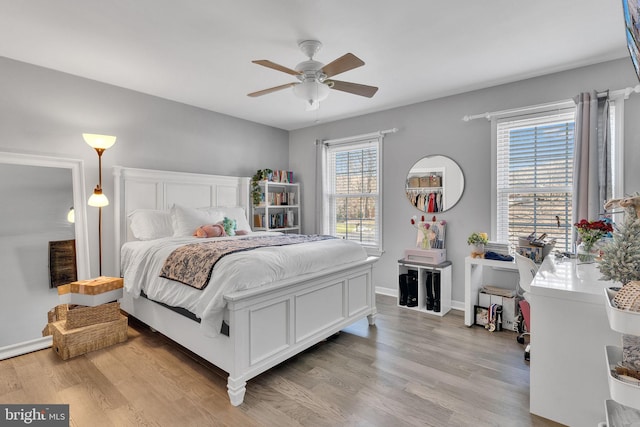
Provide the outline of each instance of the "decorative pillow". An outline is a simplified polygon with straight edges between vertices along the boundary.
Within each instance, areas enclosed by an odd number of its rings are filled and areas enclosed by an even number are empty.
[[[175,204],[171,209],[171,217],[173,228],[173,236],[192,236],[195,230],[203,224],[215,224],[223,220],[224,216],[218,212],[211,212],[204,210],[189,208]]]
[[[216,214],[221,216],[217,222],[222,221],[223,218],[226,217],[230,218],[236,221],[236,234],[247,234],[251,232],[251,228],[248,222],[244,208],[239,206],[235,207],[216,207],[200,208],[199,210],[207,212],[211,214]]]
[[[146,209],[138,209],[131,212],[128,216],[130,220],[130,228],[135,238],[139,240],[150,240],[172,236],[173,234],[173,227],[170,212],[166,211]]]

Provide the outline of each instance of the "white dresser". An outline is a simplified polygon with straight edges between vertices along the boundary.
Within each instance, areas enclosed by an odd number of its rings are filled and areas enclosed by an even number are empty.
[[[580,264],[574,259],[559,259],[547,256],[532,283],[530,293],[531,321],[530,404],[531,413],[571,426],[595,426],[605,420],[604,400],[609,399],[609,391],[604,351],[605,345],[621,346],[621,335],[610,328],[605,307],[604,288],[616,285],[612,282],[598,280],[601,276],[596,264]]]

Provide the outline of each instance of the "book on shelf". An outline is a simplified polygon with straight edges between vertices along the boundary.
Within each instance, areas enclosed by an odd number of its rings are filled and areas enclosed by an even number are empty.
[[[288,210],[286,213],[286,223],[287,227],[293,227],[294,225],[294,213],[292,210]]]
[[[268,219],[268,228],[274,229],[279,228],[288,228],[295,227],[295,215],[293,211],[289,210],[290,211],[269,214]],[[262,224],[265,224],[263,215],[260,219]],[[254,218],[254,222],[256,221]]]
[[[268,197],[269,201],[269,205],[274,206],[295,205],[296,192],[270,192]]]
[[[292,171],[280,170],[275,170],[272,175],[272,181],[282,183],[293,183],[293,173]]]

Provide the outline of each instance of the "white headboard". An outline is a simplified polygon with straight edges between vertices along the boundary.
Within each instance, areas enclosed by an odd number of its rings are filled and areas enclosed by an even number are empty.
[[[115,213],[114,226],[116,232],[115,251],[116,271],[120,271],[120,248],[122,244],[132,238],[129,228],[128,214],[137,209],[149,209],[168,210],[175,204],[196,208],[201,207],[225,207],[240,206],[244,208],[247,216],[250,217],[249,191],[250,177],[238,177],[130,168],[114,166],[114,209]]]

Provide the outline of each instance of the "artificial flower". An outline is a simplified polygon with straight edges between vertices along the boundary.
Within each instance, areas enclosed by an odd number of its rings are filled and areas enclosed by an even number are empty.
[[[487,244],[488,242],[488,237],[487,233],[481,232],[482,233],[474,232],[468,237],[467,242],[470,245],[483,244]]]
[[[590,250],[596,242],[597,242],[603,237],[613,231],[612,223],[606,220],[588,221],[585,218],[574,224],[574,225],[579,234],[580,240],[584,243],[585,249]]]

